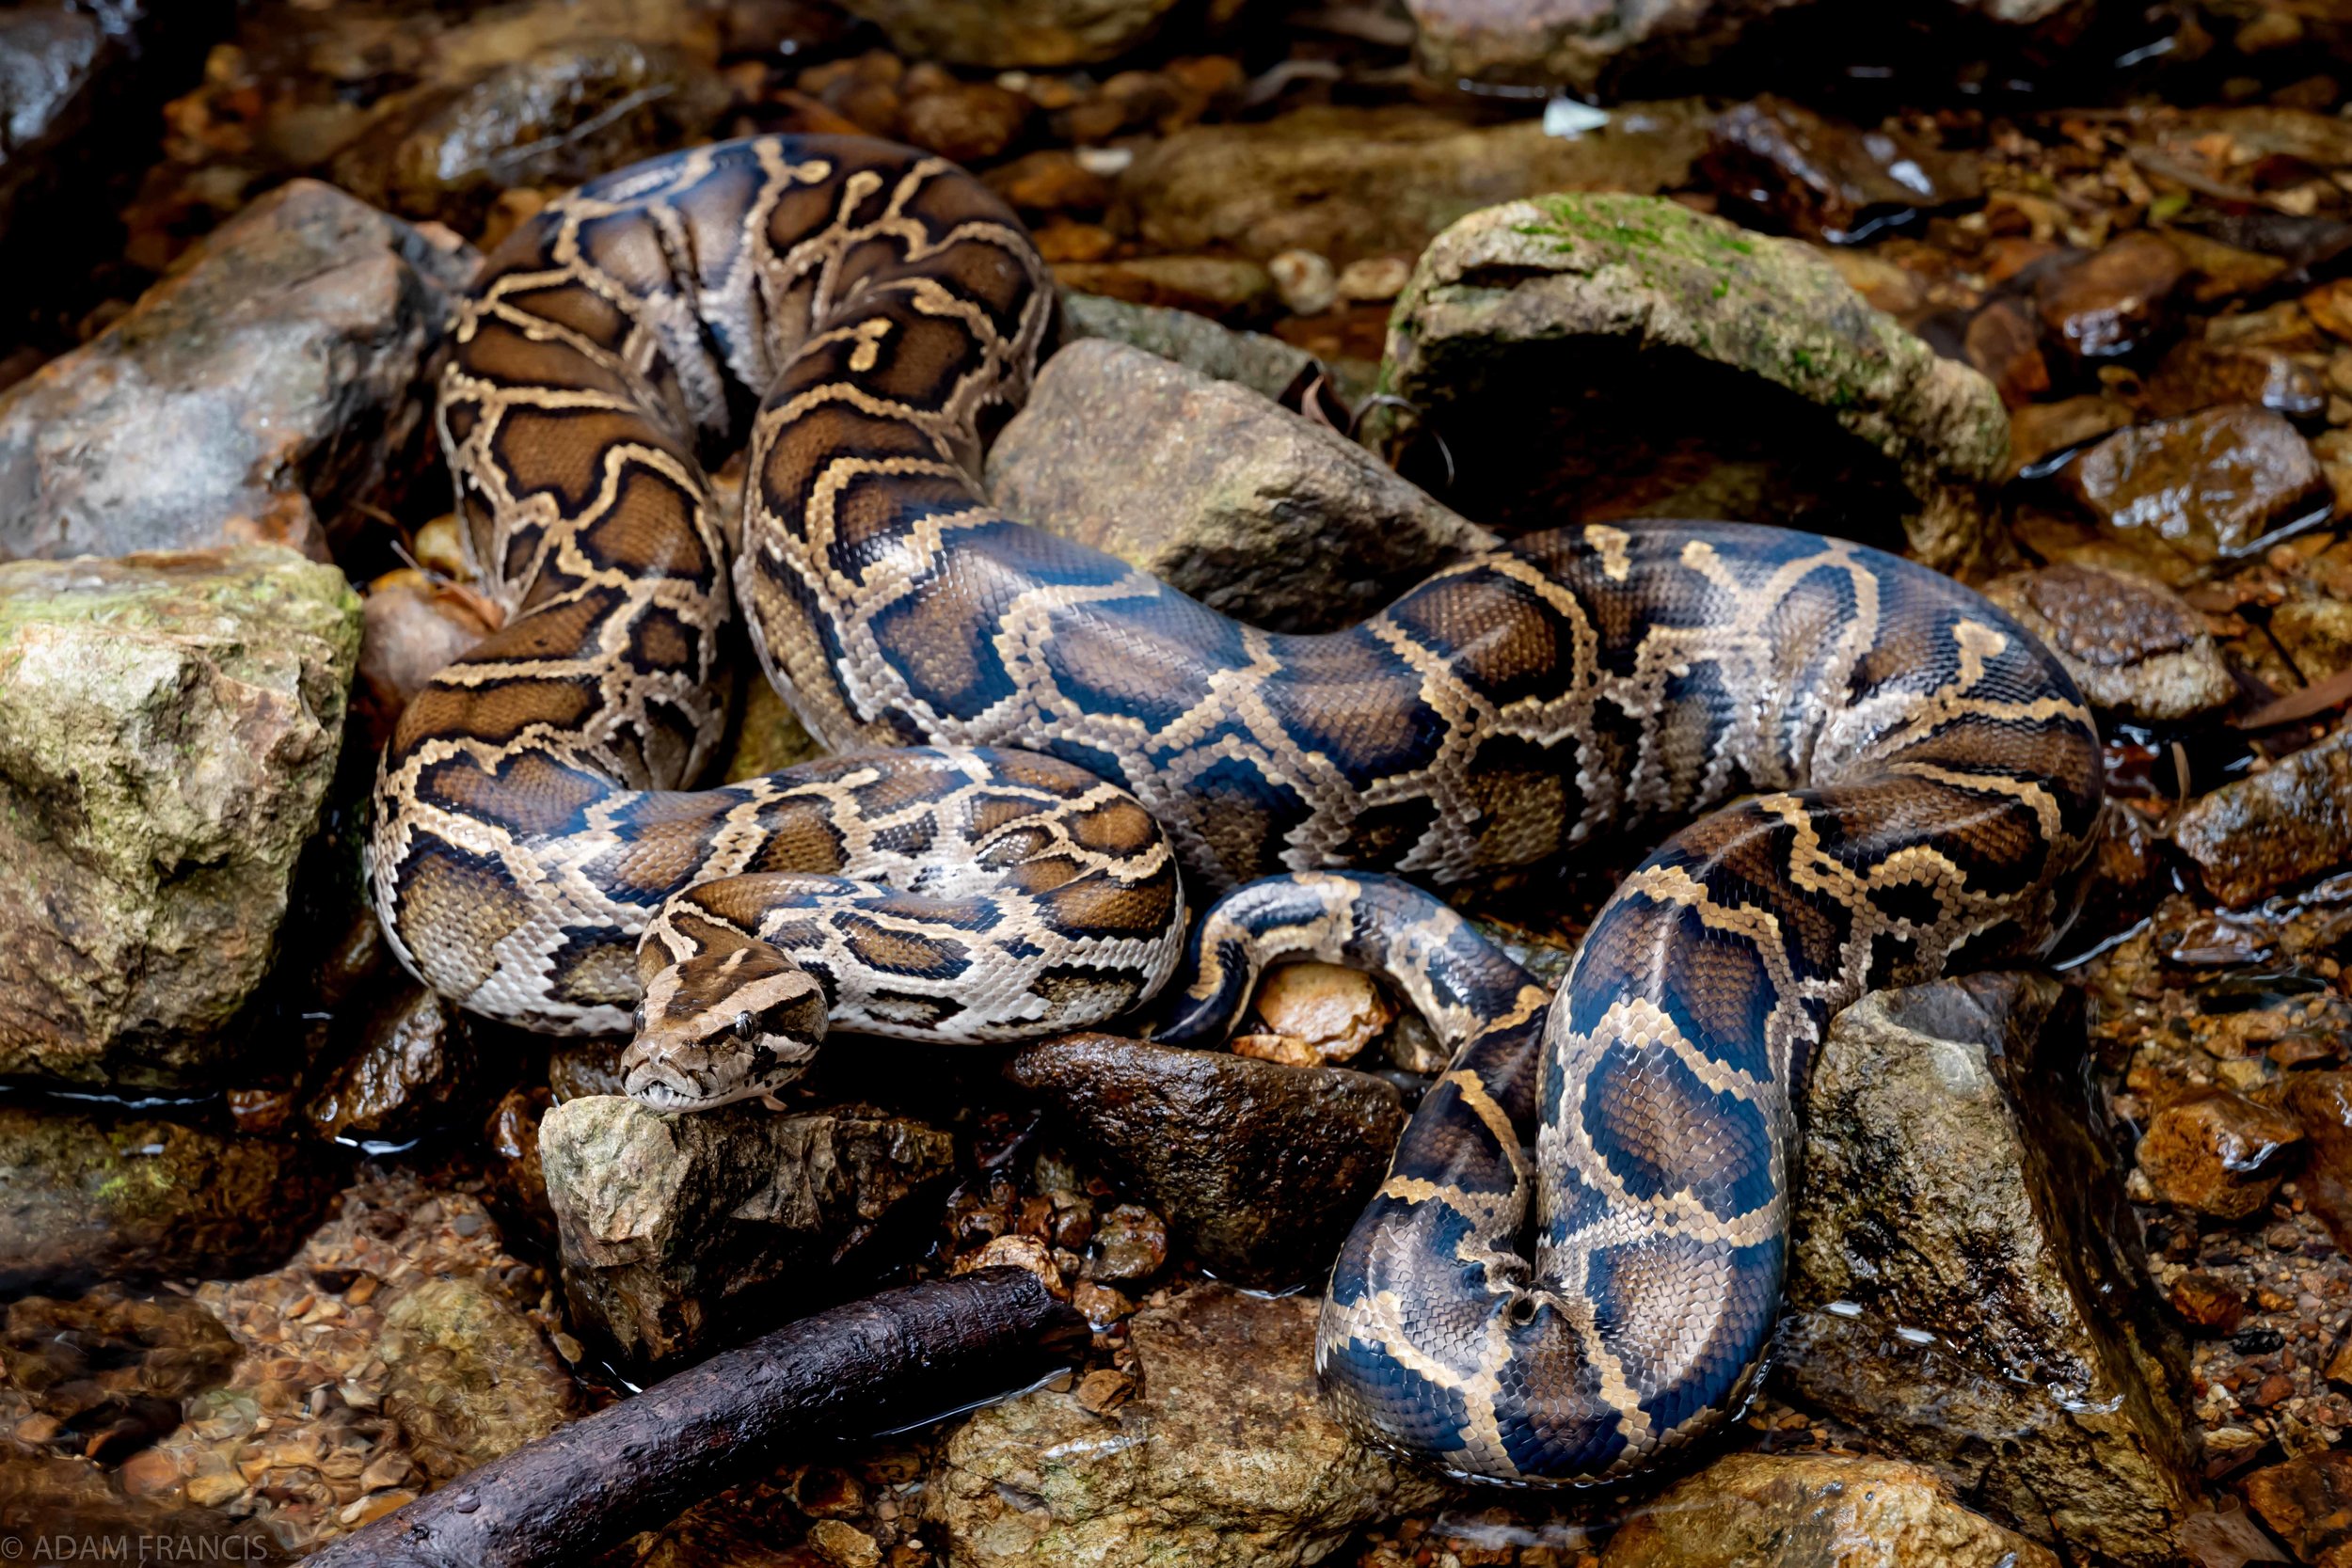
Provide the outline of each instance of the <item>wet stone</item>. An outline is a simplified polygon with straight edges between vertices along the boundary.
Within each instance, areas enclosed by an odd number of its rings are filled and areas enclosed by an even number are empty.
[[[1977,198],[1981,184],[1972,158],[1948,155],[1906,135],[1883,128],[1867,130],[1825,118],[1797,104],[1767,95],[1727,110],[1714,120],[1699,171],[1727,201],[1763,215],[1785,231],[1835,244],[1858,243],[1920,214]]]
[[[900,133],[908,142],[961,164],[977,164],[997,157],[1015,142],[1032,114],[1029,99],[992,83],[964,83],[930,64],[910,72],[904,89],[907,98],[900,116]]]
[[[182,1296],[136,1296],[119,1285],[104,1285],[79,1300],[31,1296],[10,1303],[0,1322],[0,1372],[53,1426],[48,1441],[68,1452],[100,1451],[112,1463],[179,1425],[181,1402],[222,1383],[240,1354],[233,1338],[205,1307]]]
[[[1267,1288],[1319,1281],[1341,1240],[1383,1173],[1406,1117],[1398,1091],[1381,1079],[1345,1069],[1293,1068],[1216,1052],[1162,1047],[1103,1035],[1076,1035],[1025,1048],[1007,1067],[1009,1077],[1033,1095],[1111,1175],[1163,1214],[1186,1248],[1221,1277]]]
[[[2245,1481],[2246,1497],[2265,1524],[2293,1548],[2298,1560],[2321,1568],[2344,1568],[2352,1563],[2352,1453],[2327,1451],[2298,1456],[2285,1463],[2255,1471]]]
[[[728,105],[727,87],[711,66],[682,50],[624,38],[570,40],[524,57],[491,65],[462,82],[427,84],[381,106],[374,123],[332,163],[335,182],[366,200],[413,218],[434,218],[468,234],[477,230],[493,198],[511,186],[567,186],[654,153],[707,138]]]
[[[1452,228],[1425,252],[1391,321],[1385,388],[1418,411],[1390,431],[1407,473],[1446,473],[1434,455],[1416,462],[1409,444],[1441,442],[1458,480],[1443,499],[1504,532],[1597,518],[1734,516],[1816,528],[1900,548],[1948,570],[1990,554],[1987,493],[2007,470],[2008,420],[1996,390],[1970,367],[1947,359],[1864,301],[1811,246],[1756,235],[1665,200],[1597,194],[1551,197],[1488,209]]]
[[[1091,338],[1069,345],[1045,365],[1026,407],[1008,425],[988,454],[987,483],[998,505],[1050,531],[1106,551],[1245,622],[1282,631],[1323,630],[1359,621],[1452,557],[1492,545],[1493,537],[1405,482],[1357,445],[1253,392],[1120,343]],[[1116,421],[1101,419],[1104,407],[1123,410]]]
[[[416,1461],[437,1481],[445,1481],[553,1431],[568,1418],[574,1401],[573,1384],[537,1326],[477,1282],[454,1278],[425,1280],[407,1291],[385,1315],[380,1356],[389,1371],[383,1396],[383,1410],[398,1423]]]
[[[2184,1320],[2197,1329],[2222,1337],[2235,1333],[2245,1312],[2246,1302],[2239,1292],[2218,1277],[2201,1271],[2187,1271],[2173,1280],[2168,1291],[2168,1302]]]
[[[952,1169],[953,1141],[946,1132],[861,1105],[782,1116],[754,1102],[672,1117],[621,1096],[590,1096],[559,1103],[540,1122],[540,1156],[560,1237],[565,1288],[577,1320],[607,1338],[631,1366],[655,1366],[715,1347],[746,1321],[769,1323],[812,1303],[815,1290],[911,1196]]]
[[[990,69],[1073,66],[1110,60],[1150,38],[1176,0],[969,0],[946,6],[930,0],[845,0],[845,9],[882,27],[900,55]]]
[[[2144,1565],[2169,1564],[2175,1529],[2196,1494],[2169,1360],[2171,1332],[2135,1302],[2140,1285],[2122,1191],[2079,1087],[2081,1012],[2054,980],[2013,973],[1983,974],[1868,995],[1834,1020],[1812,1073],[1802,1182],[1793,1221],[1788,1319],[1777,1382],[1794,1399],[1879,1436],[1955,1483],[1963,1499],[2069,1553]]]
[[[2137,1151],[2139,1169],[2159,1199],[2225,1220],[2244,1219],[2266,1207],[2280,1181],[2299,1157],[2305,1134],[2293,1118],[2231,1090],[2212,1089],[2188,1094],[2155,1112]]]
[[[2053,403],[2029,404],[2015,409],[2010,420],[2012,467],[2027,469],[2134,422],[2130,405],[2114,397],[2088,394]]]
[[[2077,364],[2089,365],[2137,353],[2176,327],[2175,295],[2189,269],[2180,251],[2154,233],[2137,230],[2090,255],[2046,272],[2035,288],[2036,304],[2051,341]]]
[[[1990,301],[1968,319],[1963,342],[1967,361],[1993,382],[2006,404],[2013,408],[2026,404],[2050,388],[2050,373],[2041,350],[2038,325],[2025,305],[2012,297],[2000,297]]]
[[[1277,965],[1263,976],[1249,1014],[1230,1047],[1237,1053],[1308,1067],[1350,1061],[1389,1030],[1397,1014],[1370,974],[1335,965],[1308,961]]]
[[[1055,277],[1064,289],[1111,297],[1142,306],[1184,309],[1226,323],[1264,322],[1279,302],[1271,276],[1260,263],[1247,259],[1207,255],[1158,255],[1118,261],[1063,262],[1054,266]]]
[[[2328,483],[2311,449],[2287,420],[2268,409],[2234,404],[2120,431],[2089,449],[2058,473],[2058,483],[2107,531],[2169,581],[2252,546],[2268,531],[2328,504]]]
[[[1994,578],[1983,591],[2055,653],[2091,705],[2140,721],[2179,721],[2219,707],[2235,696],[2235,686],[2202,617],[2160,582],[2113,570],[2076,564],[2061,564]]]
[[[405,568],[370,583],[363,604],[363,630],[353,703],[373,750],[386,745],[406,703],[441,669],[487,636],[495,628],[479,598],[437,585],[420,572]]]
[[[1356,1441],[1323,1409],[1311,1367],[1317,1300],[1303,1296],[1265,1299],[1208,1283],[1129,1320],[1137,1386],[1133,1394],[1098,1411],[1077,1390],[1034,1392],[977,1414],[949,1438],[929,1489],[931,1519],[961,1568],[1136,1568],[1178,1561],[1212,1568],[1285,1568],[1320,1560],[1354,1528],[1436,1502],[1443,1484]]]
[[[2267,769],[2215,789],[2189,805],[2172,826],[2171,843],[2193,865],[2207,891],[2232,909],[2246,909],[2271,895],[2331,872],[2352,858],[2352,730],[2340,730],[2318,743],[2276,761]]]
[[[209,237],[192,259],[98,337],[0,393],[0,550],[18,557],[105,554],[278,540],[324,559],[327,541],[365,525],[359,504],[376,505],[424,463],[425,359],[477,258],[452,238],[443,243],[324,183],[298,180],[259,198]]]
[[[359,643],[360,608],[340,573],[274,546],[98,561],[0,565],[0,1074],[143,1090],[215,1088],[246,1042],[237,1016],[270,965],[298,857],[317,824],[342,746],[345,703]]]
[[[2244,404],[2266,408],[2293,420],[2307,420],[2322,414],[2327,405],[2327,392],[2318,373],[2279,349],[2263,347],[2228,347],[2195,341],[2182,343],[2169,352],[2142,384],[2140,401],[2148,412],[2158,417],[2178,417],[2226,404]]]
[[[1798,1568],[1832,1562],[1886,1568],[2058,1568],[2059,1559],[2047,1548],[1957,1504],[1931,1470],[1896,1460],[1850,1456],[1732,1454],[1677,1484],[1642,1509],[1613,1537],[1599,1560],[1603,1568]]]
[[[370,1007],[355,1049],[328,1076],[306,1107],[306,1115],[320,1136],[370,1147],[402,1146],[480,1110],[484,1060],[464,1019],[453,1005],[404,977]]]
[[[21,1102],[0,1105],[0,1293],[76,1289],[102,1278],[132,1279],[230,1274],[273,1263],[295,1245],[332,1191],[326,1163],[313,1146],[290,1140],[228,1136],[152,1117],[78,1115]]]
[[[1565,190],[1661,191],[1682,185],[1704,139],[1704,117],[1686,103],[1626,105],[1608,126],[1571,140],[1549,136],[1533,120],[1482,128],[1421,108],[1309,108],[1260,124],[1204,125],[1182,131],[1145,150],[1119,179],[1120,206],[1134,214],[1141,238],[1157,250],[1178,251],[1227,247],[1263,261],[1291,250],[1311,250],[1340,268],[1360,258],[1416,254],[1446,226],[1499,199]]]

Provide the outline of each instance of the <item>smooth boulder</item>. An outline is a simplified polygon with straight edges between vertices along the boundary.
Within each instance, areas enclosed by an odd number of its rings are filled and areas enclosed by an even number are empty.
[[[987,455],[987,483],[996,504],[1056,533],[1108,552],[1244,622],[1281,631],[1324,631],[1360,620],[1454,555],[1491,546],[1494,537],[1439,504],[1339,434],[1281,408],[1255,391],[1120,342],[1091,338],[1069,344],[1045,364],[1026,406],[1007,426]]]

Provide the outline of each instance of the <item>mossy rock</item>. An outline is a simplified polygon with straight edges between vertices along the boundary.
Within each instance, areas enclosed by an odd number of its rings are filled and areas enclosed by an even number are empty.
[[[271,961],[296,861],[317,825],[339,754],[360,634],[360,603],[339,571],[277,546],[0,565],[0,1074],[140,1090],[215,1088],[236,1051],[231,1026]]]
[[[2009,426],[1996,391],[1977,371],[1947,359],[1865,301],[1810,248],[1750,232],[1661,198],[1574,193],[1509,203],[1475,214],[1445,231],[1422,256],[1391,318],[1382,388],[1409,406],[1388,435],[1405,443],[1413,470],[1453,474],[1443,497],[1473,519],[1511,531],[1599,518],[1711,515],[1813,527],[1903,549],[1940,569],[1968,571],[1992,555],[1988,497],[2006,470]]]

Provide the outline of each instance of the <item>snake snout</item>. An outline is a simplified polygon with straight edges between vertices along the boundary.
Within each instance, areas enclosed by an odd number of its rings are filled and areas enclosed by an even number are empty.
[[[648,986],[635,1037],[622,1054],[624,1092],[657,1109],[680,1112],[704,1110],[776,1092],[803,1074],[826,1036],[828,1003],[819,982],[772,946],[755,942],[719,952],[698,953],[662,970]]]

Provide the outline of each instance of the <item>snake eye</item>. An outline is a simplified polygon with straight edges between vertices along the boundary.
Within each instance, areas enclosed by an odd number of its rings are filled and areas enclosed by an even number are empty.
[[[748,1044],[754,1039],[755,1033],[754,1017],[749,1011],[742,1011],[735,1016],[732,1028],[735,1037]]]
[[[644,1004],[642,1000],[634,1007],[632,1017],[632,1028],[634,1032],[643,1033],[646,1024],[646,1011]]]

